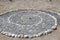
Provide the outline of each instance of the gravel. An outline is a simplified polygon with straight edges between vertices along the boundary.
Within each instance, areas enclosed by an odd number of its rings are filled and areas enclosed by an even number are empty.
[[[38,10],[21,10],[19,9],[20,10],[10,11],[10,12],[6,12],[6,14],[0,15],[0,31],[3,34],[7,35],[7,36],[11,36],[11,37],[25,37],[26,38],[26,37],[32,38],[32,37],[38,37],[38,36],[41,36],[42,34],[47,34],[53,31],[54,28],[55,30],[56,26],[57,26],[57,20],[60,23],[59,21],[59,18],[57,17],[56,18],[54,17],[55,16],[55,14],[54,15],[52,15],[52,12],[47,12],[47,11],[46,12],[45,11],[38,11]],[[51,16],[50,13],[51,13]],[[56,18],[57,18],[57,19]],[[57,19],[58,19],[58,20]]]

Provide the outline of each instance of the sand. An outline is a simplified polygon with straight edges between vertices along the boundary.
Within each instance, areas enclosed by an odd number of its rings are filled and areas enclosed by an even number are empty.
[[[56,11],[54,12],[60,13],[60,0],[53,0],[50,2],[47,0],[14,0],[11,2],[7,0],[0,0],[0,14],[2,14],[7,11],[11,10],[20,9],[35,9],[40,10],[38,9],[45,10],[49,10]],[[32,38],[14,38],[10,37],[0,34],[0,40],[60,40],[60,25],[58,25],[57,28],[57,30],[56,30],[51,33],[47,35],[44,35],[40,37]]]

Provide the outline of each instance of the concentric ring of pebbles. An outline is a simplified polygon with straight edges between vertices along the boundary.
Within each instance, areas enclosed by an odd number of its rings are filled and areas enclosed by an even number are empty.
[[[48,14],[45,12],[34,10],[18,10],[14,11],[6,12],[6,14],[0,15],[0,31],[3,35],[4,34],[8,36],[17,37],[29,37],[29,38],[33,37],[37,37],[42,35],[43,34],[47,34],[51,32],[51,30],[52,32],[54,28],[55,29],[57,25],[57,21],[55,17],[49,14]]]
[[[39,11],[45,12],[53,16],[57,19],[58,25],[60,25],[60,13],[54,12],[50,10],[41,10]]]

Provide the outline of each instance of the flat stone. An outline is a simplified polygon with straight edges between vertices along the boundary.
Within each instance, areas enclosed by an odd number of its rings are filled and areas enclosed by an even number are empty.
[[[37,37],[43,34],[46,34],[50,31],[48,30],[53,31],[53,29],[55,29],[57,25],[57,21],[55,17],[54,16],[49,14],[48,12],[35,10],[19,10],[21,9],[13,11],[7,12],[5,13],[7,14],[0,15],[0,20],[1,18],[0,23],[1,24],[3,25],[1,26],[0,27],[1,32],[0,30],[0,32],[3,34],[10,36],[11,36],[14,37],[12,36],[17,37],[29,37],[29,38],[33,37]]]

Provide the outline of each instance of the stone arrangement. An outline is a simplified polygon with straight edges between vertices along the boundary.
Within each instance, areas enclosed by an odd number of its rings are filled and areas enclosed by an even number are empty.
[[[7,36],[11,36],[11,37],[21,37],[22,38],[22,37],[28,37],[28,38],[37,37],[43,35],[43,34],[47,34],[53,31],[56,27],[57,26],[57,21],[59,21],[59,20],[56,20],[59,19],[58,17],[54,17],[53,15],[51,15],[52,14],[52,12],[42,11],[40,10],[39,12],[38,10],[21,10],[19,9],[20,10],[10,11],[10,12],[6,12],[6,14],[0,15],[0,31],[3,34],[7,35]],[[51,14],[48,13],[51,13]],[[57,19],[56,19],[57,18]]]
[[[39,10],[41,11],[51,15],[55,17],[57,20],[58,25],[60,25],[60,13],[57,13],[50,10]]]

